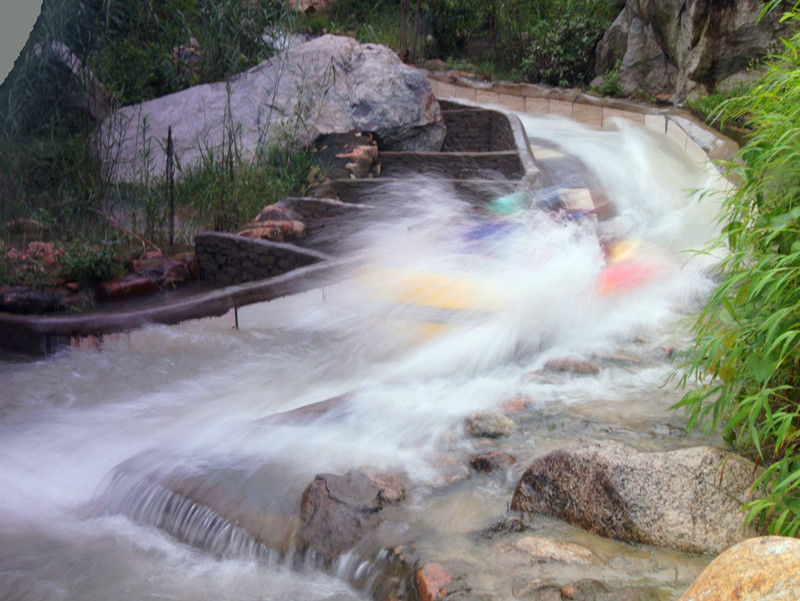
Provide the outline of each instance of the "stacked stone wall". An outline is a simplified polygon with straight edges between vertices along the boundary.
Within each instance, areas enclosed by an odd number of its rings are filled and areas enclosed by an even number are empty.
[[[221,285],[239,284],[277,276],[298,268],[328,259],[328,255],[287,244],[247,238],[232,234],[206,232],[198,235],[195,240],[195,248],[196,256],[201,268],[201,279],[210,283]]]

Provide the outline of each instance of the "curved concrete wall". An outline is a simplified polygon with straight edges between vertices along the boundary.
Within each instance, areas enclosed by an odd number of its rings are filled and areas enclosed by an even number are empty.
[[[437,99],[464,100],[480,104],[500,106],[514,112],[558,115],[599,128],[608,127],[612,119],[623,118],[671,138],[691,156],[697,160],[730,161],[734,159],[740,147],[734,141],[699,121],[691,113],[672,107],[665,107],[634,101],[596,96],[572,89],[556,88],[544,85],[478,81],[452,72],[429,72],[428,80]]]

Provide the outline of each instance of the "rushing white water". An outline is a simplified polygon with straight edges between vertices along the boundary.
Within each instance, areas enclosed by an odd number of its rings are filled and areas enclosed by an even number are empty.
[[[120,463],[145,456],[149,472],[161,475],[176,472],[210,478],[271,513],[286,516],[296,511],[302,491],[316,474],[367,466],[401,472],[412,485],[413,510],[425,514],[427,491],[442,480],[441,455],[466,446],[458,424],[472,410],[495,407],[521,393],[543,405],[595,399],[629,410],[631,401],[660,386],[669,367],[661,363],[635,370],[609,369],[592,378],[565,378],[557,384],[522,377],[554,358],[601,356],[627,349],[636,337],[648,338],[650,346],[681,340],[677,320],[708,291],[707,265],[679,251],[701,247],[713,233],[714,199],[697,193],[718,186],[717,177],[647,131],[622,124],[618,130],[600,132],[564,120],[523,117],[530,136],[549,141],[581,161],[618,210],[615,218],[599,225],[590,219],[567,220],[533,209],[506,219],[510,227],[491,237],[473,237],[488,220],[436,182],[418,180],[384,192],[377,217],[348,242],[346,253],[356,267],[324,289],[240,310],[238,332],[225,321],[205,320],[174,327],[154,327],[106,342],[101,352],[76,350],[39,362],[0,363],[0,598],[9,600],[102,599],[355,599],[364,596],[341,580],[310,568],[298,576],[276,557],[215,549],[215,555],[183,545],[159,530],[97,506]],[[637,252],[655,266],[656,277],[632,289],[604,294],[598,282],[610,241],[640,240]],[[267,416],[345,394],[348,398],[326,418],[284,423],[261,421]],[[412,301],[420,296],[415,286],[431,291],[448,327],[431,336]],[[501,488],[487,505],[495,506],[506,492]]]

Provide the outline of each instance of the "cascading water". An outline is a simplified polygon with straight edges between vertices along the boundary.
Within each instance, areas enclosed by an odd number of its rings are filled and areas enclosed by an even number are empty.
[[[713,234],[715,195],[701,192],[719,188],[718,177],[646,131],[630,126],[599,132],[562,119],[522,117],[532,140],[576,159],[617,209],[614,217],[601,223],[532,209],[499,219],[481,214],[434,180],[417,180],[383,191],[377,216],[346,243],[350,269],[324,289],[240,309],[240,331],[213,320],[146,329],[105,343],[101,352],[71,351],[40,362],[4,362],[0,368],[0,596],[9,600],[204,599],[335,600],[363,598],[367,593],[346,583],[357,580],[360,558],[345,558],[338,576],[291,556],[292,524],[303,488],[320,472],[342,473],[363,466],[400,473],[409,485],[409,499],[389,516],[383,542],[413,543],[422,557],[458,559],[510,596],[512,584],[497,576],[512,569],[469,535],[504,513],[518,470],[503,477],[446,486],[480,443],[464,438],[460,423],[473,410],[493,408],[520,394],[534,399],[534,417],[503,445],[519,457],[518,467],[568,439],[612,436],[657,449],[662,432],[681,429],[679,416],[665,414],[677,394],[662,386],[670,365],[652,354],[660,345],[684,342],[678,321],[708,290],[707,264],[680,252],[701,247]],[[598,554],[608,559],[596,575],[613,579],[636,578],[679,587],[695,574],[704,561],[663,552],[632,550],[592,539]],[[604,250],[614,241],[632,241],[657,275],[631,289],[603,289]],[[538,372],[551,358],[614,357],[622,353],[644,358],[634,365],[609,362],[596,377],[541,378]],[[331,398],[342,397],[320,416],[285,420],[269,417]],[[190,481],[217,491],[218,506],[199,506],[180,491]],[[590,537],[555,521],[542,520],[537,529],[568,538]],[[243,506],[275,519],[247,529],[251,515]],[[236,499],[239,525],[218,518]],[[419,287],[433,294],[431,303],[411,306]]]

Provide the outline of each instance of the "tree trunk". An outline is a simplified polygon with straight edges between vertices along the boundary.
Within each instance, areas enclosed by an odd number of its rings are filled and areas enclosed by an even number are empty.
[[[407,34],[408,13],[410,0],[401,0],[401,18],[400,41],[400,58],[404,63],[408,63],[409,53]]]
[[[418,38],[421,15],[421,0],[417,0],[414,20],[414,24],[411,48],[410,49],[409,63],[415,64],[416,60],[416,53],[418,45]]]

